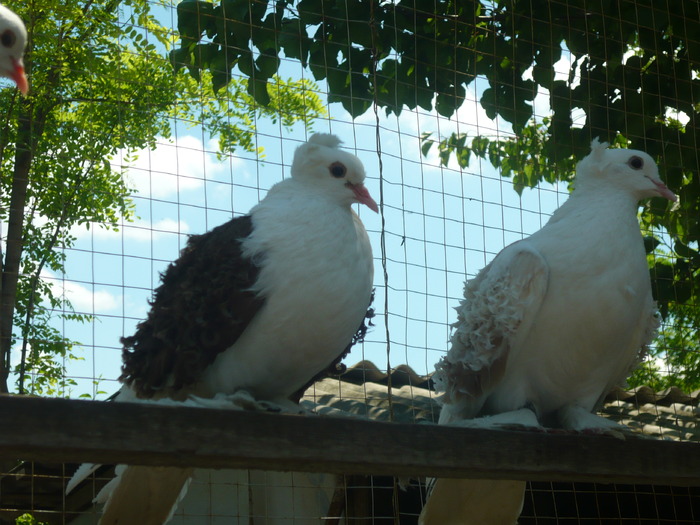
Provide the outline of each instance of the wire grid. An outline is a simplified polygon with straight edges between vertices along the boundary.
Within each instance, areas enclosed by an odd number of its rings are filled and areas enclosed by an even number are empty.
[[[487,80],[478,77],[468,89],[464,106],[450,120],[420,108],[391,117],[371,110],[355,120],[338,104],[327,105],[328,117],[317,120],[314,130],[333,132],[363,161],[368,175],[367,187],[377,199],[382,196],[381,216],[357,209],[369,233],[375,254],[376,318],[364,344],[354,348],[345,363],[372,362],[383,373],[407,364],[418,377],[427,375],[446,350],[464,280],[472,277],[506,245],[537,231],[568,195],[567,186],[543,184],[518,196],[510,183],[486,162],[476,160],[465,170],[453,163],[443,166],[434,149],[427,157],[421,155],[420,136],[427,131],[444,138],[454,131],[503,138],[512,135],[509,125],[488,118],[478,102]],[[248,211],[274,183],[288,175],[294,149],[309,136],[301,125],[285,130],[280,122],[256,121],[255,147],[264,149],[264,160],[242,151],[218,160],[214,142],[196,123],[172,120],[174,142],[160,140],[154,150],[139,151],[139,161],[126,169],[138,192],[133,195],[138,217],[135,222],[123,222],[117,234],[94,228],[76,232],[78,242],[66,249],[66,273],[45,278],[61,288],[78,312],[94,315],[96,321],[87,326],[60,320],[62,334],[81,343],[81,362],[65,361],[73,386],[62,394],[103,399],[116,390],[121,356],[120,335],[130,335],[147,310],[147,301],[165,266],[177,257],[189,234],[202,232]],[[394,478],[246,471],[198,471],[188,494],[171,523],[318,523],[321,516],[328,523],[416,523],[426,488],[416,481],[403,491]],[[530,483],[521,523],[692,523],[700,514],[698,490],[648,486]],[[17,462],[1,466],[0,523],[12,523],[16,514],[26,511],[50,523],[94,523],[98,513],[88,502],[113,475],[110,466],[99,471],[76,495],[65,497],[62,488],[76,466]],[[354,387],[341,380],[332,399],[365,407],[363,414],[377,419],[436,420],[437,409],[430,389],[418,387],[414,377],[403,388],[398,380],[375,383],[369,378]],[[655,423],[659,434],[669,435],[660,413],[681,429],[675,439],[698,440],[694,422],[697,395],[660,405],[638,396],[606,405],[610,417],[629,418],[647,432]],[[296,61],[283,59],[282,70],[299,78],[311,76]],[[533,101],[537,120],[549,115],[547,92]],[[308,398],[322,406],[330,397],[314,387]],[[175,26],[174,6],[160,11],[163,23]],[[571,56],[565,50],[558,74],[568,78]],[[633,142],[646,140],[642,130],[626,130]],[[386,396],[379,396],[373,384],[391,384]],[[116,169],[126,167],[126,157],[112,159]],[[320,82],[318,94],[325,98],[328,88]],[[585,116],[573,113],[574,126]],[[652,424],[643,419],[652,414]]]
[[[533,483],[528,484],[523,513],[519,521],[520,525],[540,525],[562,523],[589,525],[599,524],[610,525],[622,523],[686,524],[697,523],[700,507],[700,491],[696,488],[641,485],[587,483]]]

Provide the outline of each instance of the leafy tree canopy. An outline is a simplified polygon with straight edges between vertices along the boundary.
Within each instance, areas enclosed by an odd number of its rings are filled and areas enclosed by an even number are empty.
[[[419,107],[449,117],[464,103],[468,87],[477,77],[486,79],[489,86],[480,93],[480,103],[490,118],[500,117],[513,125],[513,137],[453,135],[435,139],[429,134],[423,136],[423,153],[437,146],[445,164],[453,157],[464,168],[474,156],[484,158],[513,180],[518,191],[543,181],[570,180],[577,160],[587,154],[591,138],[598,137],[618,145],[643,149],[658,160],[667,183],[681,198],[676,210],[659,198],[645,204],[641,217],[644,226],[665,228],[673,241],[651,264],[653,290],[665,317],[672,320],[691,319],[685,311],[673,310],[678,304],[697,305],[700,288],[700,184],[698,154],[700,143],[700,11],[695,0],[659,3],[652,0],[461,0],[404,0],[397,2],[362,0],[221,0],[215,3],[198,0],[185,0],[178,5],[179,48],[172,51],[171,59],[197,77],[201,70],[210,70],[215,91],[228,84],[234,67],[248,77],[247,90],[261,105],[269,102],[264,86],[279,68],[281,56],[299,60],[319,80],[327,81],[330,102],[340,102],[355,117],[365,112],[373,103],[393,114]],[[548,93],[552,114],[534,120],[533,101],[539,92]],[[564,57],[571,58],[568,79],[556,75],[555,66]]]
[[[14,88],[0,89],[0,109],[4,125],[0,133],[0,221],[6,242],[0,257],[2,276],[0,295],[0,393],[10,390],[7,383],[13,352],[20,357],[18,390],[59,396],[71,385],[65,377],[64,358],[77,357],[73,341],[66,340],[50,323],[55,311],[70,319],[86,321],[90,318],[72,311],[69,304],[41,277],[42,271],[62,272],[65,248],[75,243],[70,228],[79,224],[98,224],[115,230],[122,218],[131,219],[133,211],[129,188],[122,175],[113,168],[109,159],[121,150],[131,151],[156,145],[157,138],[169,138],[174,121],[202,123],[206,131],[218,136],[222,155],[238,147],[258,152],[254,140],[256,117],[279,119],[286,128],[300,121],[310,126],[315,117],[326,113],[312,82],[269,78],[269,103],[264,107],[254,104],[243,84],[234,82],[226,87],[228,97],[214,97],[212,90],[185,74],[174,74],[164,50],[170,49],[172,36],[151,14],[152,1],[126,0],[67,2],[56,0],[36,0],[6,3],[24,19],[30,36],[25,63],[32,84],[29,96],[22,99]],[[29,373],[39,371],[29,385]]]

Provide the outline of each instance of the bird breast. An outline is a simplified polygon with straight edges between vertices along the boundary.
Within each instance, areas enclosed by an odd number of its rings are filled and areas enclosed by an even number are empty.
[[[362,322],[369,305],[373,276],[372,256],[369,240],[362,224],[351,209],[320,199],[289,206],[268,206],[267,199],[251,211],[253,219],[253,234],[243,242],[243,252],[261,261],[261,270],[254,289],[265,297],[265,304],[235,344],[219,356],[206,373],[206,381],[214,392],[231,392],[241,388],[248,388],[254,395],[270,399],[287,397],[341,354]]]
[[[594,224],[598,217],[590,210],[573,220],[559,221],[546,227],[526,241],[542,254],[549,268],[549,282],[541,307],[527,333],[519,333],[513,342],[503,380],[487,404],[488,411],[499,412],[521,408],[524,403],[533,403],[542,414],[557,409],[562,405],[574,402],[590,410],[604,392],[624,379],[644,343],[649,321],[654,309],[647,265],[636,215],[601,218],[606,224]]]

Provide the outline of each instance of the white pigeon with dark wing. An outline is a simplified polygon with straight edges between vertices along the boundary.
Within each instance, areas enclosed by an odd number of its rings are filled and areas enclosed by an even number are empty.
[[[22,94],[26,95],[29,89],[28,82],[24,70],[23,57],[27,42],[27,32],[24,24],[18,15],[3,5],[0,5],[0,76],[9,78],[13,80]]]
[[[448,353],[436,366],[435,381],[437,390],[443,392],[440,424],[491,427],[507,424],[556,427],[577,431],[612,429],[618,425],[592,413],[610,388],[621,383],[638,363],[642,349],[652,341],[658,327],[647,262],[637,216],[639,200],[660,196],[675,202],[676,196],[661,182],[655,162],[645,152],[610,148],[594,139],[591,153],[578,164],[573,193],[540,231],[503,249],[476,277],[466,283]],[[525,482],[437,479],[421,518],[422,525],[514,524],[521,510]]]
[[[124,345],[120,400],[167,398],[183,400],[191,396],[206,398],[245,394],[242,398],[284,403],[297,400],[311,382],[335,367],[366,329],[365,322],[372,294],[373,264],[371,247],[365,228],[351,206],[362,202],[375,212],[379,209],[364,185],[365,172],[359,158],[339,148],[340,141],[334,135],[316,134],[296,150],[291,170],[291,177],[273,186],[262,201],[245,216],[233,219],[205,234],[191,237],[181,255],[162,275],[162,283],[156,290],[147,319],[138,325],[135,335],[122,339]],[[106,502],[101,524],[136,523],[143,525],[160,525],[168,519],[190,476],[190,469],[138,467],[119,467],[119,475],[97,499]],[[68,488],[72,489],[91,467],[83,467]]]

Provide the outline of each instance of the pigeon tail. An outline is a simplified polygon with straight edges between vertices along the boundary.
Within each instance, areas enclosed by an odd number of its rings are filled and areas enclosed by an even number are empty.
[[[78,485],[86,479],[92,474],[102,465],[99,464],[85,463],[81,464],[68,482],[66,486],[65,493],[67,495],[71,493]]]
[[[522,481],[502,480],[437,479],[433,487],[429,499],[422,511],[418,521],[419,525],[515,525],[522,510],[526,483]]]
[[[116,469],[116,475],[100,492],[95,499],[95,503],[106,503],[99,525],[137,524],[142,525],[163,525],[171,519],[177,506],[187,492],[193,470],[173,467],[155,467],[119,465]]]

